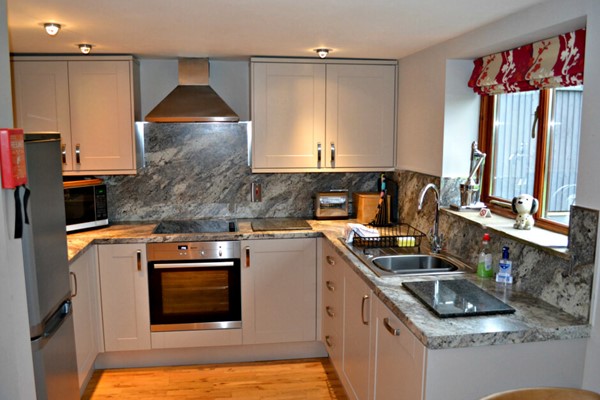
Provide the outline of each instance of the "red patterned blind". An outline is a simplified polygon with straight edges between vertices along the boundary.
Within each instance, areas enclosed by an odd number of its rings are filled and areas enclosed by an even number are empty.
[[[496,94],[543,89],[557,87],[575,86],[583,84],[583,77],[585,46],[585,28],[575,31],[499,53],[493,54],[474,60],[474,69],[468,84],[476,93],[491,95]]]

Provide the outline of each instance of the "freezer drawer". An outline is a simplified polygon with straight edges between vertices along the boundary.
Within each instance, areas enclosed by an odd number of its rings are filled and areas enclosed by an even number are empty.
[[[37,400],[79,400],[79,390],[75,349],[73,320],[70,301],[66,301],[48,321],[42,336],[32,341],[32,346],[37,396]]]

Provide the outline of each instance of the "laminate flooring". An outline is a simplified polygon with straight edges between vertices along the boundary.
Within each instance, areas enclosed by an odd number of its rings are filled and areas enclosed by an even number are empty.
[[[93,375],[82,398],[88,400],[118,399],[123,400],[139,399],[150,400],[159,399],[163,400],[176,399],[186,400],[191,399],[206,399],[217,400],[226,399],[267,400],[324,399],[347,400],[345,392],[328,358],[242,363],[118,369],[97,370]]]

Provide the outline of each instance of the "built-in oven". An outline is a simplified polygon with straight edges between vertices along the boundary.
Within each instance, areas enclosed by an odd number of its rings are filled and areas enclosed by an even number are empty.
[[[217,242],[193,242],[149,243],[147,249],[151,331],[156,332],[215,329],[226,329],[241,328],[241,286],[240,241],[219,241]]]

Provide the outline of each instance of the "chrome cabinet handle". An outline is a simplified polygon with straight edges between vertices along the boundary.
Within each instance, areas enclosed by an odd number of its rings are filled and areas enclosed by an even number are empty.
[[[361,316],[362,322],[364,325],[368,325],[369,324],[369,320],[365,320],[365,315],[364,311],[366,302],[369,298],[369,295],[364,295],[362,299],[361,310]]]
[[[137,270],[140,271],[142,270],[142,263],[141,250],[137,250],[136,252],[137,264]]]
[[[81,164],[80,155],[81,151],[80,150],[80,144],[77,144],[75,147],[76,162],[77,164]]]
[[[332,141],[331,146],[331,166],[333,167],[335,166],[335,162],[336,154],[335,156],[336,151],[335,149],[335,145]]]
[[[335,313],[331,307],[330,306],[326,306],[326,313],[332,318],[336,317],[335,316]]]
[[[66,146],[67,145],[63,144],[61,146],[61,151],[62,163],[66,165],[67,164],[66,157]]]
[[[336,291],[335,290],[335,287],[333,283],[334,282],[328,281],[326,281],[326,285],[327,289],[331,291],[332,292]]]
[[[333,266],[334,264],[335,266],[335,259],[331,258],[333,257],[327,256],[326,255],[326,260],[328,264]]]
[[[333,346],[333,342],[332,344],[331,338],[328,334],[326,337],[325,335],[325,341],[328,347],[332,348]]]
[[[400,336],[401,331],[400,330],[399,328],[394,328],[390,325],[390,321],[387,317],[383,319],[383,324],[387,331],[394,336]]]
[[[321,143],[317,143],[317,166],[319,169],[321,165],[322,155],[322,148]]]
[[[245,248],[246,259],[245,263],[245,267],[248,268],[250,267],[250,248],[251,247],[247,246]]]
[[[74,290],[72,293],[71,297],[73,298],[77,296],[78,291],[78,287],[77,278],[75,273],[71,271],[70,274],[73,278],[74,286]]]

